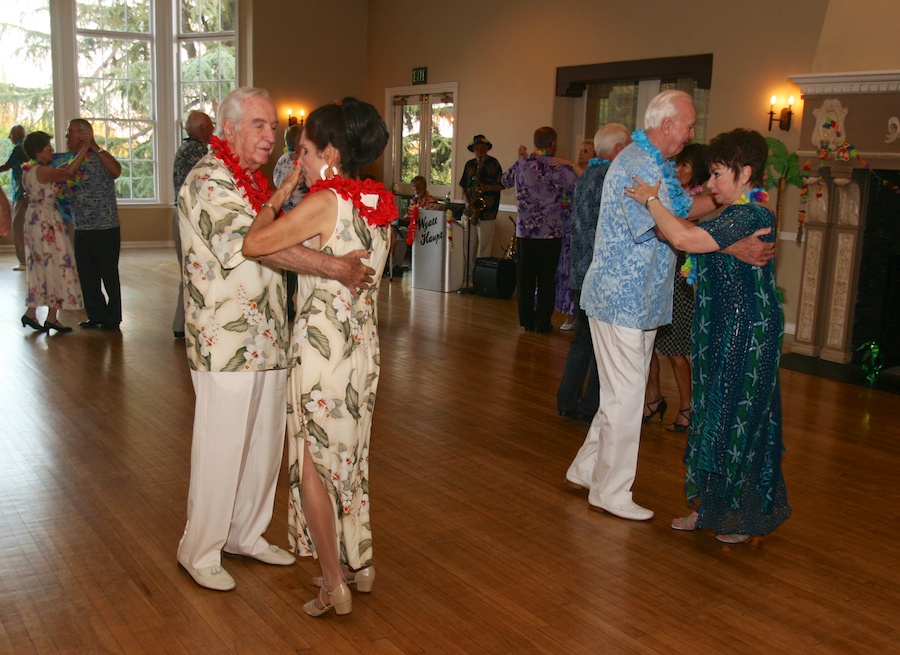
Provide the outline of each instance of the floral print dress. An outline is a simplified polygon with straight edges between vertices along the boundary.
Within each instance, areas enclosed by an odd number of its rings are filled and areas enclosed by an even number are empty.
[[[36,165],[23,172],[23,185],[28,206],[24,228],[28,288],[26,299],[27,308],[45,306],[59,309],[78,310],[83,308],[82,292],[74,257],[72,243],[67,235],[57,207],[57,187],[53,182],[40,183],[37,178]]]
[[[332,501],[341,562],[356,570],[372,564],[372,539],[369,512],[369,446],[373,412],[380,371],[380,351],[377,325],[376,304],[381,276],[356,300],[339,282],[308,275],[299,275],[297,309],[289,355],[288,399],[289,497],[289,543],[298,555],[314,555],[314,547],[302,509],[300,492],[303,457],[312,456]],[[388,256],[389,234],[387,229],[369,226],[354,208],[351,200],[338,197],[338,213],[334,233],[321,250],[339,257],[357,249],[367,249],[371,256],[364,262],[377,271],[383,270]]]

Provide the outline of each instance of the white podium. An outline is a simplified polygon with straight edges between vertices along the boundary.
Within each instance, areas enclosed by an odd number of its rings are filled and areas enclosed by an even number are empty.
[[[446,210],[420,210],[412,250],[412,288],[446,292],[455,291],[462,286],[464,275],[464,231],[461,224],[452,220],[448,230]]]

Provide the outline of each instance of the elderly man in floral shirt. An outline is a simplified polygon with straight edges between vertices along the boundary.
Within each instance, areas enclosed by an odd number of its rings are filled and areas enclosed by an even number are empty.
[[[359,262],[367,253],[363,249],[339,258],[298,246],[256,261],[242,256],[243,239],[259,212],[279,209],[299,182],[299,170],[271,195],[260,167],[266,163],[275,143],[276,112],[265,90],[243,87],[223,99],[219,109],[219,136],[210,140],[210,153],[202,158],[188,174],[179,194],[178,208],[185,292],[185,340],[196,400],[186,527],[177,552],[178,562],[200,586],[222,591],[234,588],[235,581],[221,566],[222,551],[276,565],[292,565],[294,557],[262,537],[270,522],[278,473],[282,459],[286,417],[286,294],[282,267],[338,280],[351,289],[367,287],[374,271]]]
[[[552,127],[542,127],[534,132],[535,152],[518,160],[501,176],[504,189],[515,185],[518,214],[516,225],[517,249],[517,296],[520,325],[528,332],[547,333],[552,331],[551,317],[554,309],[556,272],[562,245],[564,217],[578,177],[569,165],[558,165],[552,160],[556,149],[557,134]]]

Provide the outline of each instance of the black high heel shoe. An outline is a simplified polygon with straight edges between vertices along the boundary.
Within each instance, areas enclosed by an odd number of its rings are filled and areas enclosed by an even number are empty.
[[[51,329],[61,333],[69,332],[73,331],[71,327],[65,326],[57,322],[45,321],[44,326],[44,330],[49,333]]]
[[[21,317],[21,323],[23,327],[30,327],[35,330],[39,332],[44,332],[46,331],[44,327],[37,320],[27,316],[26,314]]]
[[[667,409],[667,404],[665,397],[661,397],[655,401],[646,404],[646,408],[651,412],[643,416],[642,422],[647,423],[651,422],[657,413],[659,416],[658,422],[662,422],[665,413]]]
[[[677,416],[676,418],[676,422],[666,427],[667,431],[678,433],[683,433],[689,429],[690,421],[690,407],[679,410],[679,415],[689,422],[686,424],[681,424],[677,423]]]

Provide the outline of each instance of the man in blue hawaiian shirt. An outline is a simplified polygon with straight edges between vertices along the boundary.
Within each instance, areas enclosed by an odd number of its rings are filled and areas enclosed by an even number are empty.
[[[520,159],[503,174],[502,183],[504,188],[515,186],[518,214],[516,225],[517,249],[517,298],[520,325],[527,331],[542,333],[553,332],[551,317],[554,309],[555,291],[555,277],[562,244],[564,216],[573,193],[577,177],[571,167],[552,161],[556,148],[557,135],[553,127],[542,127],[534,132],[535,152]]]
[[[689,94],[671,89],[656,96],[647,107],[644,130],[635,131],[632,144],[622,150],[609,169],[604,185],[592,262],[583,282],[581,304],[589,318],[601,389],[599,409],[594,418],[585,441],[565,475],[568,484],[588,489],[589,508],[632,520],[649,520],[654,512],[633,502],[631,490],[636,472],[646,382],[657,327],[671,321],[675,253],[660,237],[647,207],[625,197],[625,187],[633,185],[635,176],[653,185],[660,181],[659,198],[651,196],[646,202],[662,202],[674,215],[684,217],[707,214],[712,208],[711,201],[698,196],[695,203],[682,190],[668,161],[693,139],[696,112]],[[764,244],[757,237],[770,231],[766,228],[722,251],[751,264],[764,265],[774,254],[774,244]]]
[[[570,259],[569,286],[572,290],[575,309],[575,329],[568,353],[557,396],[557,408],[561,416],[573,416],[588,422],[592,420],[599,405],[599,382],[588,318],[580,304],[582,284],[593,257],[594,240],[603,190],[603,184],[612,161],[631,141],[630,134],[626,127],[619,123],[609,123],[596,133],[592,146],[598,156],[585,162],[586,168],[578,180],[572,203],[572,227],[570,241]]]
[[[25,197],[22,181],[22,165],[28,161],[27,157],[22,146],[26,133],[22,125],[15,125],[10,129],[9,138],[14,147],[6,163],[0,166],[0,173],[10,170],[10,200],[12,204],[12,227],[13,237],[18,264],[13,270],[21,271],[25,270],[26,256],[24,241],[24,223],[27,210],[27,201]]]

